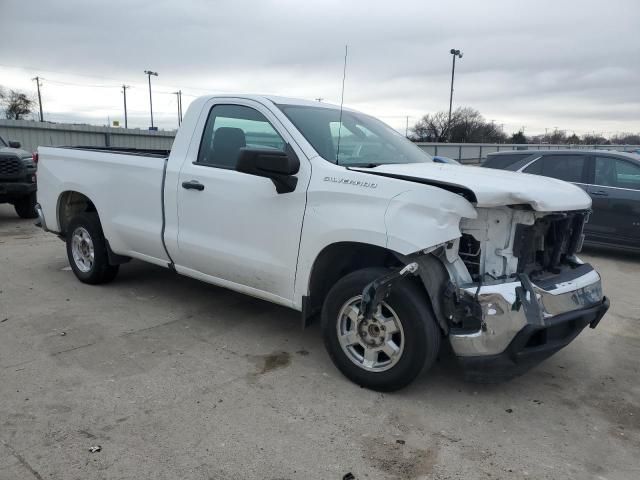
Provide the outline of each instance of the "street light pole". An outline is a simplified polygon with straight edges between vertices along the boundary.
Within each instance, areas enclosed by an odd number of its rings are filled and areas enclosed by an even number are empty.
[[[176,96],[177,100],[178,122],[178,126],[180,127],[181,126],[182,118],[182,106],[181,97],[182,93],[181,90],[177,90],[179,91],[173,92]]]
[[[154,130],[153,118],[152,97],[151,82],[150,78],[152,75],[157,77],[159,73],[148,70],[143,71],[148,77],[149,92],[150,106],[150,111],[151,125],[150,130]]]
[[[453,55],[452,70],[451,82],[450,95],[450,101],[448,121],[448,130],[451,124],[452,108],[452,99],[454,87],[454,80],[455,70],[456,56],[462,59],[463,53],[459,50],[455,49],[451,49],[449,53]]]
[[[125,129],[129,128],[128,127],[127,105],[126,98],[126,92],[127,88],[131,88],[123,83],[122,88],[124,103],[124,113]]]

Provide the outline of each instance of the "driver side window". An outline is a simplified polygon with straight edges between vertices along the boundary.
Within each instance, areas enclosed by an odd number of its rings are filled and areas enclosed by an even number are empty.
[[[241,148],[249,147],[258,148],[264,148],[284,151],[285,147],[284,141],[265,117],[255,109],[239,105],[216,105],[210,111],[204,130],[198,154],[197,164],[229,169],[235,169]]]

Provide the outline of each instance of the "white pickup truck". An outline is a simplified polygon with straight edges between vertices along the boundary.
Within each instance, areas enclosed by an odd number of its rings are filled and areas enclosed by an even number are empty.
[[[365,387],[389,392],[407,385],[424,369],[432,366],[445,337],[469,378],[484,381],[508,379],[523,372],[572,341],[588,325],[595,327],[609,307],[597,271],[576,257],[592,201],[579,187],[553,179],[510,172],[434,163],[431,157],[385,124],[363,113],[326,104],[285,98],[237,95],[200,97],[191,104],[170,152],[88,147],[39,147],[38,210],[41,226],[65,239],[70,264],[79,281],[96,284],[113,280],[121,264],[133,258],[153,263],[186,275],[301,311],[303,326],[321,314],[324,342],[334,363],[346,377]]]

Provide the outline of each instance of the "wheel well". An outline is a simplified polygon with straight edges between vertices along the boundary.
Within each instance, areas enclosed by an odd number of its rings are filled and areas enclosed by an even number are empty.
[[[94,204],[88,197],[81,193],[73,191],[66,191],[61,194],[58,204],[58,218],[61,234],[65,234],[70,220],[77,214],[83,212],[95,212],[97,211]]]
[[[379,246],[354,242],[339,242],[325,247],[317,257],[314,263],[309,281],[309,295],[304,299],[303,320],[305,325],[310,324],[312,319],[320,310],[328,292],[339,279],[352,272],[366,267],[390,267],[402,265],[393,251]]]

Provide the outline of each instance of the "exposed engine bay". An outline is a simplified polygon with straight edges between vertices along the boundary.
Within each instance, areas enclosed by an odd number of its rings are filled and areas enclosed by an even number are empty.
[[[533,281],[551,275],[555,275],[567,268],[574,268],[581,263],[574,256],[581,249],[583,238],[582,228],[590,212],[584,211],[542,213],[518,206],[488,209],[478,208],[478,217],[474,219],[463,219],[461,223],[462,236],[459,241],[458,254],[464,264],[472,282],[486,284],[515,278],[518,274],[525,273]]]
[[[536,285],[551,284],[581,273],[581,269],[592,270],[575,256],[582,246],[584,224],[588,218],[589,211],[553,212],[538,212],[523,206],[477,208],[478,216],[474,219],[462,219],[460,227],[462,234],[460,238],[433,252],[447,271],[445,281],[440,271],[436,276],[443,286],[439,294],[431,299],[441,326],[445,332],[450,330],[473,332],[483,329],[491,309],[486,299],[490,292],[500,292],[508,297],[504,308],[520,310],[520,304],[529,302],[532,306],[528,315],[544,316],[544,312],[530,313],[535,306],[538,293]],[[426,265],[428,254],[416,258],[423,271],[429,271],[432,277],[437,269],[432,265]],[[434,287],[429,285],[425,275],[423,279],[428,290]]]

